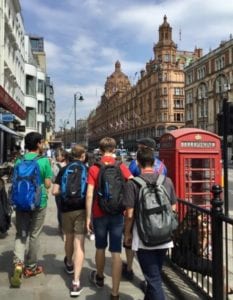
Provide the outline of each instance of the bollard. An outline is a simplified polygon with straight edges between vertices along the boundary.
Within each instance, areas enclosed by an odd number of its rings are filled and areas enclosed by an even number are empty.
[[[212,287],[213,299],[224,299],[224,286],[223,265],[223,233],[222,231],[223,227],[222,219],[219,217],[223,215],[223,211],[222,207],[223,203],[219,195],[222,193],[222,187],[219,185],[214,185],[212,188],[213,198],[211,202],[212,206],[211,213],[211,225],[212,231],[211,229],[212,251],[212,276],[213,282]]]

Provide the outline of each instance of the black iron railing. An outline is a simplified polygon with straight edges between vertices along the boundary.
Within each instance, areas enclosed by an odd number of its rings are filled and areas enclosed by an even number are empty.
[[[216,185],[212,187],[213,198],[211,202],[211,207],[201,207],[180,199],[178,201],[178,210],[179,226],[174,235],[174,239],[175,247],[170,251],[168,255],[172,265],[182,273],[193,284],[205,295],[206,299],[219,299],[223,300],[228,299],[229,294],[233,292],[233,218],[227,217],[223,214],[223,203],[220,197],[222,190],[220,186]]]

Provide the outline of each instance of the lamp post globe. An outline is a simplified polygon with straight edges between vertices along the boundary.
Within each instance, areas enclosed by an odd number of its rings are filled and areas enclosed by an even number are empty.
[[[82,94],[78,91],[74,94],[74,121],[75,125],[74,123],[75,127],[75,143],[77,143],[77,127],[76,112],[76,102],[77,100],[81,102],[84,101],[84,98]]]

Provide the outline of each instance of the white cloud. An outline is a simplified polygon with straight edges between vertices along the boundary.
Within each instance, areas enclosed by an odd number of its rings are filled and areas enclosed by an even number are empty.
[[[55,96],[57,101],[57,119],[63,119],[68,117],[73,104],[73,95],[76,90],[81,91],[86,100],[78,106],[79,110],[77,116],[87,115],[100,99],[106,79],[114,70],[115,61],[120,59],[122,70],[132,82],[135,73],[140,71],[153,54],[153,44],[158,42],[158,28],[162,24],[165,13],[173,30],[173,41],[178,44],[178,48],[184,50],[193,50],[195,46],[203,48],[207,51],[210,47],[213,49],[218,46],[221,40],[230,38],[228,34],[232,33],[233,1],[225,0],[159,0],[119,0],[115,1],[99,0],[65,0],[61,1],[47,0],[20,0],[27,32],[31,32],[40,36],[44,36],[48,73],[54,83]],[[181,30],[181,40],[179,40],[179,30]]]

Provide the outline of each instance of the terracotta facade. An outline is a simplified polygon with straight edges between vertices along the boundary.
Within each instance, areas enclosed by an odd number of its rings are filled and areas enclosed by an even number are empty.
[[[141,70],[139,79],[136,84],[132,86],[127,76],[121,70],[121,65],[118,60],[115,65],[115,70],[107,79],[105,85],[105,90],[98,107],[89,114],[88,121],[88,139],[90,148],[95,148],[102,137],[107,136],[114,137],[117,141],[118,145],[124,145],[125,148],[131,149],[135,149],[136,145],[136,139],[147,136],[149,136],[157,140],[165,132],[185,126],[185,115],[184,110],[185,106],[184,85],[184,67],[191,61],[201,57],[201,50],[197,48],[194,52],[184,51],[179,51],[176,44],[172,41],[172,29],[167,20],[165,15],[163,23],[159,28],[159,39],[153,48],[154,58],[146,63],[145,70]]]

